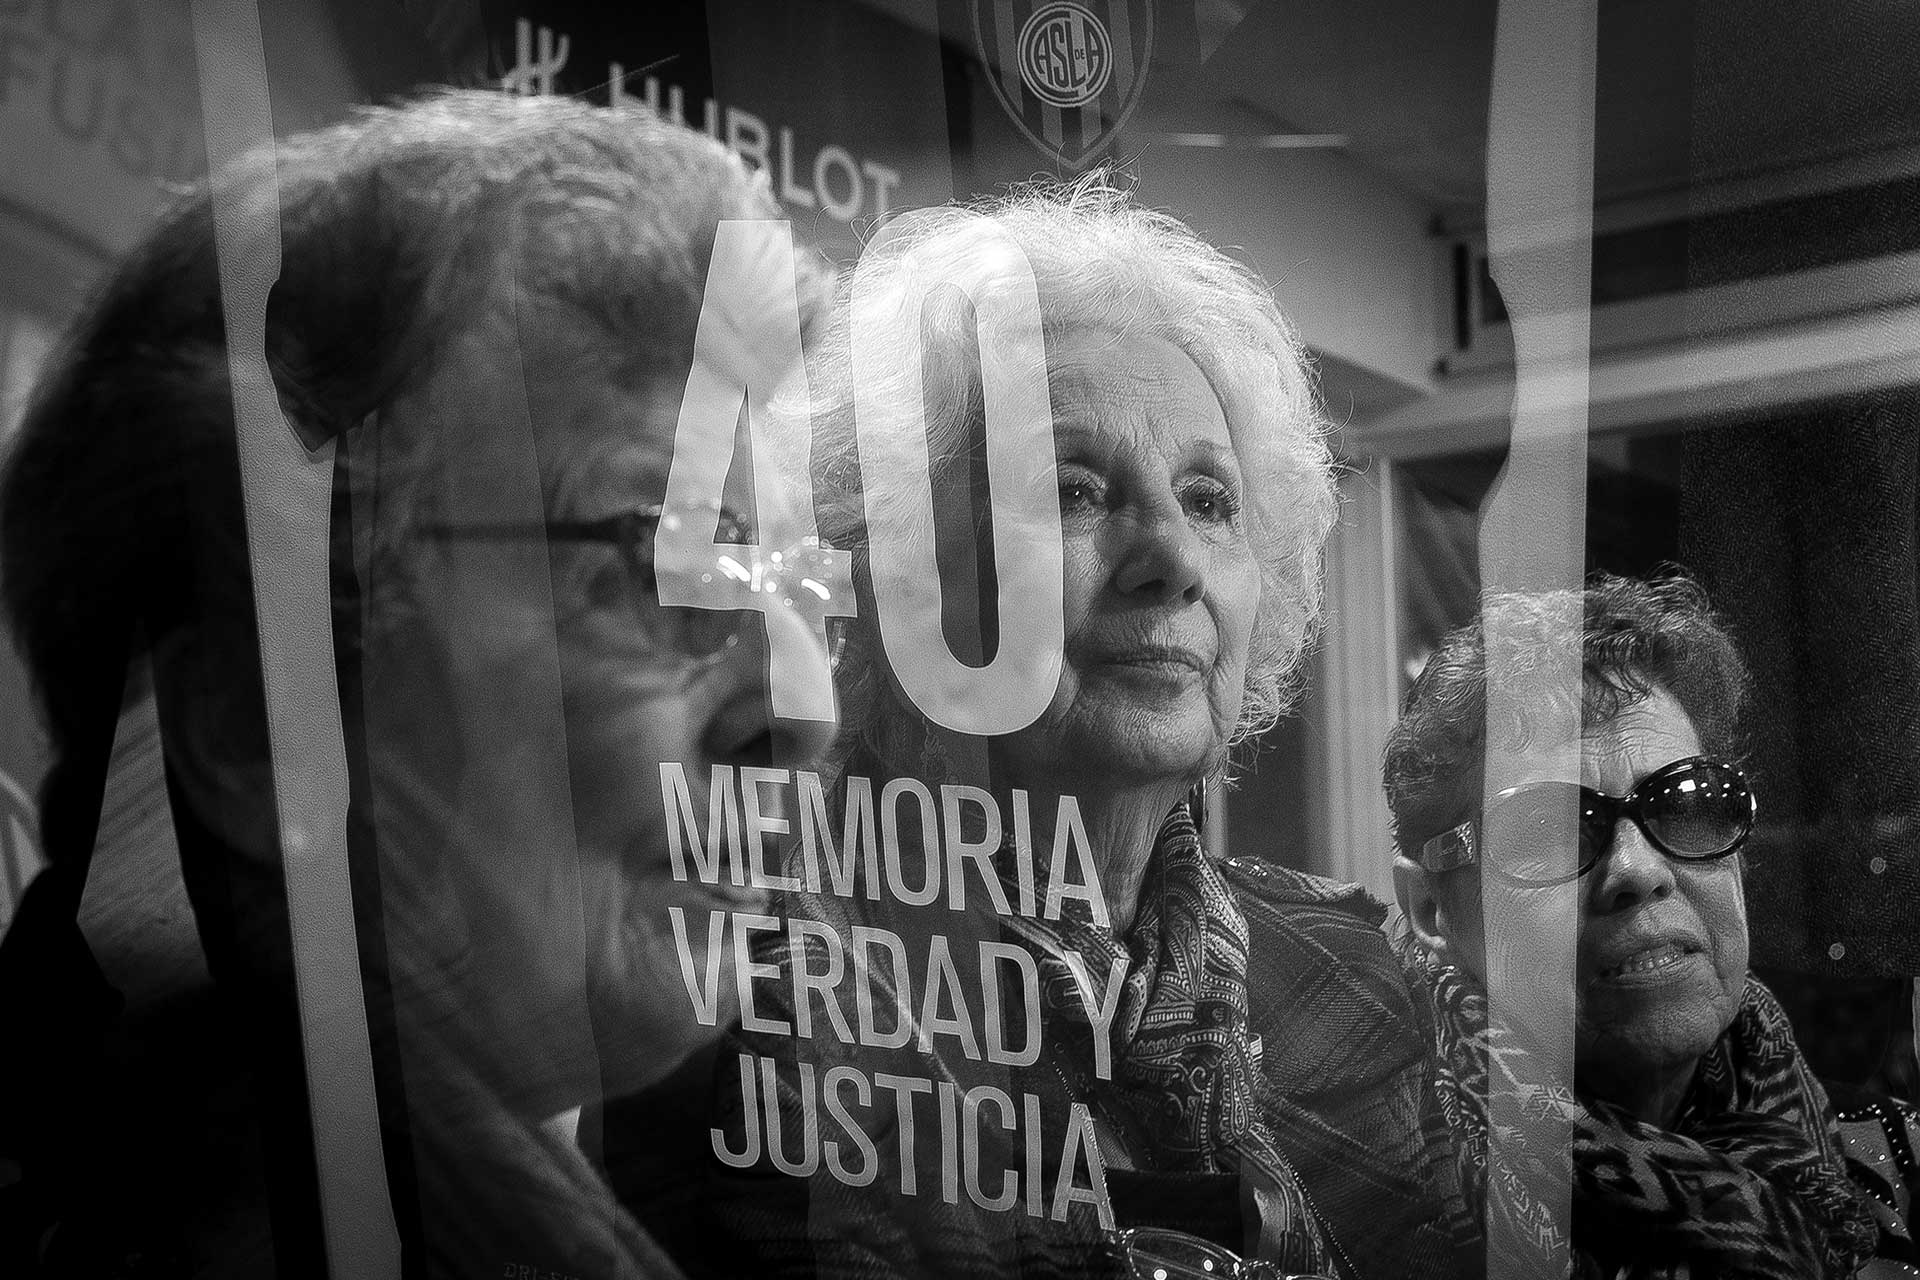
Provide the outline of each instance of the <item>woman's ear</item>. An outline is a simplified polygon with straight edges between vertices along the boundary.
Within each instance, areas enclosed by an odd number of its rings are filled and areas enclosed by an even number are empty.
[[[1439,894],[1435,875],[1404,855],[1396,855],[1394,862],[1394,879],[1396,896],[1400,909],[1417,941],[1438,961],[1450,964],[1456,961],[1451,937],[1454,923]]]

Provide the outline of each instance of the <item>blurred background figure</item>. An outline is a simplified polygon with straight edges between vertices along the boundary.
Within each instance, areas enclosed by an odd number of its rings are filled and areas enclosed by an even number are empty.
[[[1876,1247],[1872,1219],[1850,1179],[1833,1111],[1772,995],[1749,971],[1742,853],[1757,809],[1741,760],[1739,721],[1750,687],[1742,658],[1693,583],[1599,577],[1583,592],[1491,596],[1482,620],[1450,635],[1415,682],[1388,745],[1384,780],[1395,820],[1401,904],[1411,929],[1411,969],[1433,1008],[1441,1101],[1475,1223],[1494,1205],[1488,1244],[1516,1276],[1546,1240],[1570,1242],[1578,1276],[1851,1276]],[[1488,1095],[1528,1096],[1567,1115],[1573,1131],[1572,1223],[1561,1222],[1527,1190],[1560,1153],[1530,1150],[1517,1132],[1489,1140]],[[1542,939],[1577,928],[1576,971],[1539,975],[1490,1023],[1485,986],[1490,956],[1543,953]],[[1550,720],[1551,674],[1576,652],[1581,674],[1579,778],[1559,775],[1541,727]],[[1571,1021],[1577,1078],[1547,1081],[1530,1055],[1536,1032]],[[1513,718],[1488,722],[1487,668],[1494,664],[1520,682]]]
[[[449,93],[284,141],[185,195],[111,278],[42,381],[8,463],[0,538],[9,621],[32,672],[56,755],[41,801],[48,867],[29,892],[0,953],[7,1054],[2,1139],[26,1177],[8,1200],[18,1238],[49,1274],[322,1272],[305,1067],[290,956],[292,937],[269,754],[254,576],[299,570],[250,558],[242,495],[211,204],[215,190],[277,222],[284,253],[266,324],[267,360],[288,422],[306,443],[335,443],[331,579],[335,654],[352,787],[349,854],[389,1185],[406,1255],[433,1274],[660,1275],[674,1268],[611,1199],[582,1149],[581,1109],[659,1080],[711,1035],[681,994],[668,906],[756,905],[754,891],[674,883],[666,855],[659,765],[679,762],[702,814],[713,765],[804,763],[826,745],[830,724],[773,720],[766,685],[776,649],[803,679],[828,680],[822,644],[799,614],[663,607],[652,553],[718,223],[778,216],[765,187],[719,145],[643,111],[483,93]],[[128,663],[150,664],[183,869],[208,961],[230,1011],[199,1083],[225,1092],[204,1124],[232,1129],[230,1184],[180,1192],[244,1205],[259,1142],[274,1203],[271,1236],[239,1206],[218,1248],[166,1229],[184,1210],[92,1052],[113,1002],[74,923]],[[803,256],[794,275],[709,303],[713,323],[751,337],[761,316],[797,306],[803,328],[823,311],[827,275]],[[739,543],[787,497],[765,489],[687,516]],[[732,343],[721,377],[772,384],[786,348]],[[231,1093],[258,1103],[257,1136]],[[709,962],[695,930],[688,962]],[[749,564],[754,547],[715,548]]]

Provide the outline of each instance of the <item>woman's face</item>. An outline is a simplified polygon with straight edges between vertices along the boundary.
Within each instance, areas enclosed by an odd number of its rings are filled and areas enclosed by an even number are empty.
[[[654,597],[645,554],[637,562],[613,543],[535,538],[524,545],[447,541],[430,588],[453,719],[435,732],[457,742],[464,761],[458,818],[469,831],[460,848],[467,876],[496,881],[498,924],[516,931],[527,966],[511,978],[533,996],[501,991],[503,1010],[584,979],[597,1062],[586,1068],[517,1053],[512,1070],[553,1071],[570,1080],[548,1102],[577,1106],[582,1078],[617,1095],[650,1084],[726,1026],[732,1014],[731,933],[710,955],[709,911],[763,911],[761,891],[672,876],[668,829],[678,810],[663,798],[662,764],[680,767],[699,842],[708,842],[709,793],[715,766],[808,767],[827,746],[832,725],[773,720],[768,705],[769,646],[786,647],[802,675],[828,680],[821,641],[792,613],[693,614],[696,644]],[[501,458],[469,457],[452,480],[469,524],[541,510],[548,521],[592,521],[649,508],[663,495],[680,397],[678,380],[659,378],[636,389],[568,382],[529,371],[525,394],[537,437],[505,442]],[[711,971],[719,1005],[702,1019],[688,987],[705,988]],[[762,812],[779,812],[781,790],[761,788]],[[563,851],[576,849],[577,889]],[[685,930],[677,941],[671,911],[681,911]],[[537,481],[529,475],[535,452],[544,451]],[[473,369],[474,386],[486,387],[488,373]],[[715,630],[734,642],[714,646]]]
[[[1564,886],[1526,888],[1489,881],[1486,937],[1465,936],[1462,960],[1485,977],[1489,948],[1503,948],[1506,972],[1526,975],[1528,953],[1549,954],[1552,933],[1578,921],[1571,996],[1577,1066],[1584,1086],[1603,1097],[1627,1097],[1637,1081],[1690,1067],[1719,1037],[1736,1013],[1748,966],[1748,941],[1741,870],[1737,856],[1706,862],[1673,860],[1652,846],[1634,821],[1622,817],[1607,851],[1587,874]],[[1621,797],[1648,774],[1676,760],[1701,754],[1701,744],[1689,716],[1669,694],[1659,688],[1580,744],[1580,783],[1590,788]],[[1487,759],[1490,791],[1557,777],[1538,752],[1494,748]],[[1546,1016],[1565,1016],[1565,985],[1543,980],[1527,995]]]
[[[819,758],[830,740],[831,724],[774,720],[769,709],[769,645],[781,645],[795,655],[799,672],[827,681],[824,648],[798,616],[788,611],[732,615],[739,626],[729,647],[707,655],[678,651],[669,638],[680,633],[662,620],[691,613],[664,609],[614,545],[555,545],[552,555],[560,675],[570,784],[588,930],[589,979],[605,1077],[612,1088],[633,1088],[724,1028],[732,1015],[732,938],[724,937],[720,956],[707,955],[709,911],[765,911],[766,894],[750,887],[671,879],[668,824],[680,820],[663,793],[661,764],[679,765],[697,827],[691,838],[717,846],[722,834],[708,830],[714,766],[738,769],[749,766],[805,769]],[[654,433],[603,457],[588,457],[578,490],[562,485],[554,496],[561,516],[592,520],[657,503],[664,489],[674,413],[660,405]],[[709,962],[721,973],[717,1026],[695,1018],[668,912],[682,910],[693,972],[703,982]],[[790,787],[762,786],[757,801],[765,814],[790,813]],[[769,839],[764,865],[777,868],[778,856]],[[696,621],[696,631],[710,640],[715,628]]]
[[[1242,707],[1250,639],[1260,601],[1261,573],[1247,536],[1242,475],[1219,399],[1195,362],[1166,340],[1093,331],[1073,334],[1049,345],[1064,553],[1065,655],[1058,691],[1040,721],[1002,742],[1015,781],[1083,791],[1200,778],[1219,764]]]

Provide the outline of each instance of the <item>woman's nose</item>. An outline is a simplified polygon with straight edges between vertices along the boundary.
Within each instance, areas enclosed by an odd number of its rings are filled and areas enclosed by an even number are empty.
[[[1645,901],[1667,897],[1675,890],[1674,866],[1668,857],[1652,845],[1636,823],[1623,815],[1617,823],[1611,845],[1598,863],[1594,905],[1601,913],[1621,911]]]
[[[1202,547],[1179,504],[1170,498],[1136,517],[1116,578],[1116,587],[1124,596],[1145,598],[1156,603],[1181,601],[1187,603],[1198,602],[1205,590],[1205,572]]]

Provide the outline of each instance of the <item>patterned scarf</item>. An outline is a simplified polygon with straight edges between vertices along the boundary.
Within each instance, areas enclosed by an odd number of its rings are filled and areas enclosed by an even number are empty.
[[[1094,922],[1084,902],[1068,901],[1058,922],[1009,917],[1005,926],[1031,948],[1040,969],[1041,999],[1050,1042],[1072,1061],[1061,1065],[1087,1101],[1118,1130],[1139,1133],[1146,1141],[1130,1155],[1144,1167],[1186,1172],[1239,1172],[1253,1178],[1269,1243],[1297,1271],[1329,1270],[1329,1249],[1294,1171],[1276,1144],[1267,1114],[1260,1042],[1249,1030],[1247,978],[1249,942],[1247,921],[1220,870],[1205,853],[1184,803],[1171,813],[1159,833],[1132,928],[1124,940]],[[1111,1025],[1112,1081],[1093,1080],[1092,1009],[1104,1008],[1118,960],[1121,986]],[[1070,951],[1080,958],[1079,972],[1065,957]]]
[[[1437,1102],[1453,1138],[1468,1212],[1476,1225],[1483,1220],[1491,1180],[1502,1220],[1488,1241],[1512,1275],[1544,1275],[1548,1248],[1571,1249],[1574,1275],[1661,1280],[1705,1276],[1797,1280],[1852,1277],[1876,1243],[1872,1221],[1847,1176],[1827,1099],[1797,1049],[1785,1014],[1764,986],[1749,977],[1733,1024],[1702,1060],[1670,1131],[1642,1122],[1617,1107],[1538,1080],[1528,1048],[1510,1029],[1488,1026],[1486,993],[1472,977],[1420,956],[1414,974],[1432,1000],[1438,1053]],[[1545,1117],[1567,1126],[1572,1136],[1571,1171],[1575,1220],[1571,1234],[1526,1188],[1552,1176],[1551,1154],[1529,1150],[1523,1132],[1502,1133],[1502,1165],[1488,1167],[1488,1089],[1515,1100],[1519,1114]]]

